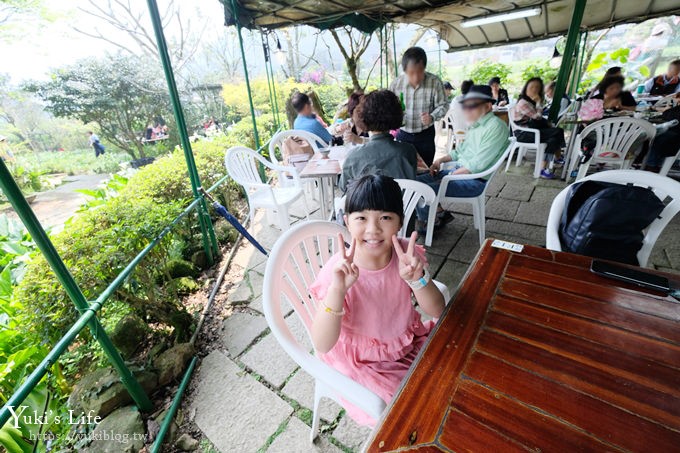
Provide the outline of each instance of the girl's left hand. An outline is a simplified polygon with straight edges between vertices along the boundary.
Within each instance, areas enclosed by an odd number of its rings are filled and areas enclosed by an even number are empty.
[[[416,240],[418,236],[418,232],[413,232],[411,236],[406,250],[403,249],[401,244],[395,235],[392,236],[393,245],[399,259],[399,272],[402,279],[408,282],[413,282],[424,276],[424,264],[420,257],[415,253],[416,245]]]

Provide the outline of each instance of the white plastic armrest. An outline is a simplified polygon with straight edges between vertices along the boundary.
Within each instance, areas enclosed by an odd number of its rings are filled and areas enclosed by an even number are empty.
[[[481,173],[469,173],[451,174],[444,176],[441,183],[444,184],[456,180],[468,180],[482,178],[488,175],[488,172],[483,172]]]
[[[367,388],[346,376],[303,349],[298,343],[294,345],[289,343],[285,349],[298,364],[308,373],[325,384],[328,388],[333,390],[341,397],[361,409],[377,421],[379,420],[386,406],[386,402],[376,394]]]
[[[277,171],[280,179],[283,178],[284,173],[287,173],[291,175],[295,185],[301,187],[301,182],[298,171],[295,167],[291,166],[284,166],[273,164],[271,164],[270,167],[273,170]]]

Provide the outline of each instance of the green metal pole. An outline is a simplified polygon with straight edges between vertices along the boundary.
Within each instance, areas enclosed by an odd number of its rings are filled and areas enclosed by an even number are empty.
[[[167,83],[171,101],[186,162],[194,198],[201,198],[197,211],[204,249],[210,265],[213,261],[218,252],[218,245],[210,218],[208,213],[207,206],[198,189],[201,185],[199,175],[197,170],[182,108],[174,76],[160,16],[157,5],[156,0],[147,0],[148,7],[156,38],[159,54]]]
[[[383,88],[383,56],[384,52],[383,33],[383,29],[384,28],[380,27],[379,32],[380,54],[380,87]]]
[[[278,124],[277,122],[276,115],[274,112],[274,101],[273,97],[269,67],[268,62],[269,64],[270,55],[268,47],[266,40],[265,34],[260,31],[261,36],[264,59],[265,65],[265,71],[267,80],[268,88],[269,93],[270,105],[272,109],[272,115],[274,119],[275,126],[278,128]]]
[[[385,59],[385,79],[386,77],[385,85],[388,89],[390,85],[389,80],[389,35],[387,25],[383,25],[384,33],[384,43],[385,53],[384,51]]]
[[[441,46],[441,39],[438,38],[438,57],[439,69],[438,67],[439,75],[438,73],[440,80],[442,77],[442,65]]]
[[[151,450],[151,453],[157,453],[162,451],[161,447],[162,447],[164,439],[172,424],[172,422],[179,407],[183,396],[197,362],[197,357],[194,357],[190,363],[184,375],[171,405],[164,418],[164,419]]]
[[[272,87],[274,99],[274,106],[276,114],[278,128],[280,128],[281,124],[279,108],[277,96],[277,93],[274,73],[272,64],[270,56],[269,62],[270,72],[272,76]]]
[[[587,1],[588,0],[576,0],[574,6],[572,17],[567,36],[563,58],[558,75],[553,99],[557,100],[557,102],[553,102],[549,114],[549,118],[552,122],[556,122],[558,117],[561,103],[559,101],[565,93],[569,80],[569,76],[573,61],[575,48],[580,34],[580,29]]]
[[[392,23],[392,30],[393,50],[394,60],[395,80],[399,75],[397,59],[396,40],[395,36],[396,36],[395,32],[396,24]]]
[[[55,274],[58,280],[78,310],[83,313],[90,309],[90,305],[66,266],[29,205],[4,162],[0,159],[0,187],[18,215]],[[140,385],[125,364],[123,359],[95,316],[89,324],[90,330],[101,346],[110,362],[118,372],[124,385],[139,408],[143,411],[149,411],[153,406],[150,400]]]
[[[238,9],[235,0],[231,0],[231,2],[234,20],[236,25],[242,59],[245,80],[248,94],[249,102],[254,134],[256,149],[260,147],[260,141],[256,121],[254,105],[251,90],[248,70],[246,56],[243,43],[242,28],[238,16]]]

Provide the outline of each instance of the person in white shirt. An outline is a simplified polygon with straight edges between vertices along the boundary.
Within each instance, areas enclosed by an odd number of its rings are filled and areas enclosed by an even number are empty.
[[[460,92],[452,101],[450,106],[449,113],[453,120],[454,133],[461,131],[464,132],[467,130],[468,126],[466,122],[464,112],[462,106],[462,99],[469,91],[474,84],[473,80],[466,80],[461,83]]]

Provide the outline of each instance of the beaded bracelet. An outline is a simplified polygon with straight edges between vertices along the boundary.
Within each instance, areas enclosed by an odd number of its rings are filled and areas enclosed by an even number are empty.
[[[340,317],[344,316],[345,312],[344,307],[341,311],[334,310],[327,306],[324,301],[321,301],[321,304],[325,312],[326,312],[334,316]]]

